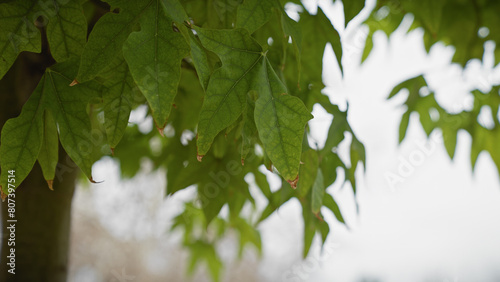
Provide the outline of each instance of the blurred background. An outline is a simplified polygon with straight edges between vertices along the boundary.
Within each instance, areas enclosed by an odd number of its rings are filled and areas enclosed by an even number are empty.
[[[463,282],[500,281],[500,186],[498,173],[489,155],[481,154],[473,173],[470,162],[470,135],[460,132],[454,161],[450,160],[444,148],[441,134],[437,131],[428,139],[416,116],[412,116],[405,141],[398,146],[398,128],[407,94],[404,90],[388,102],[387,97],[394,86],[405,79],[424,73],[441,106],[452,112],[471,108],[473,100],[469,91],[478,88],[488,91],[492,84],[500,84],[500,68],[494,66],[493,45],[487,44],[483,62],[471,61],[465,69],[451,63],[453,48],[435,44],[428,55],[425,51],[421,29],[407,33],[412,17],[406,17],[399,29],[389,39],[381,32],[375,34],[373,51],[364,64],[359,65],[368,29],[360,25],[374,6],[374,1],[368,0],[364,9],[345,29],[341,2],[304,1],[308,9],[315,10],[318,2],[330,18],[342,37],[344,74],[342,78],[331,47],[325,50],[325,93],[344,110],[349,107],[349,123],[367,151],[366,171],[358,170],[359,185],[356,200],[350,187],[342,187],[343,180],[341,176],[327,191],[335,197],[346,220],[348,228],[335,220],[332,214],[326,213],[325,218],[331,227],[331,232],[322,251],[317,237],[307,259],[302,259],[303,230],[300,204],[293,198],[260,225],[263,245],[263,257],[251,248],[246,248],[241,261],[237,257],[237,237],[229,235],[218,248],[225,265],[222,281],[326,281],[357,282]],[[110,158],[105,158],[94,165],[94,179],[104,183],[94,185],[80,184],[76,192],[73,208],[69,280],[74,282],[105,281],[211,281],[204,265],[191,276],[187,275],[188,251],[181,247],[182,233],[169,231],[174,217],[182,211],[183,203],[196,195],[192,187],[165,198],[165,171],[153,171],[148,161],[141,162],[141,174],[130,180],[120,179],[119,164]],[[313,111],[314,118],[310,123],[313,138],[309,142],[324,143],[332,116],[318,108]],[[138,124],[143,131],[153,130],[153,123],[144,108],[133,111],[130,122]],[[267,200],[253,190],[258,207],[264,208]],[[279,178],[264,170],[276,190]],[[485,114],[479,122],[486,127],[494,121]],[[348,148],[341,145],[338,151],[346,157]],[[294,7],[287,7],[291,17],[297,16]],[[348,137],[343,143],[351,143]]]

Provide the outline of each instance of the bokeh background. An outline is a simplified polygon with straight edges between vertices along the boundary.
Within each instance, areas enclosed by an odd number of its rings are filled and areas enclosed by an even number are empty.
[[[342,78],[330,46],[325,51],[325,93],[344,110],[349,107],[349,122],[359,139],[364,143],[367,153],[366,171],[357,170],[359,184],[356,199],[349,187],[341,187],[342,176],[327,190],[339,203],[348,227],[338,223],[329,212],[324,216],[332,228],[322,252],[319,238],[314,242],[308,259],[301,259],[303,230],[300,206],[296,199],[292,199],[260,225],[264,255],[260,258],[255,250],[247,248],[241,260],[237,258],[237,237],[230,234],[217,248],[225,264],[223,281],[260,281],[423,282],[463,282],[500,281],[500,185],[498,173],[489,155],[481,154],[473,173],[470,162],[470,136],[460,132],[455,159],[451,161],[446,153],[439,130],[427,138],[416,116],[412,116],[405,141],[398,146],[398,127],[407,93],[403,91],[388,102],[387,97],[392,88],[401,81],[423,73],[441,106],[452,112],[471,108],[473,100],[469,91],[478,87],[486,91],[494,84],[500,84],[500,67],[495,67],[492,50],[495,46],[487,42],[483,62],[471,61],[465,69],[450,63],[454,50],[439,44],[434,45],[429,54],[425,53],[421,29],[406,33],[411,23],[411,16],[407,17],[397,31],[388,39],[382,32],[374,35],[375,48],[366,62],[360,65],[367,29],[360,24],[374,6],[374,1],[368,0],[365,8],[345,29],[341,1],[304,1],[308,9],[314,11],[319,3],[342,36],[344,74]],[[145,159],[141,164],[141,173],[133,179],[120,179],[119,164],[107,157],[95,164],[93,178],[105,182],[93,185],[79,184],[73,206],[70,269],[69,280],[74,282],[105,281],[210,281],[208,273],[203,266],[191,276],[187,276],[188,251],[181,247],[181,232],[169,230],[173,219],[182,209],[182,203],[196,196],[194,188],[188,188],[165,199],[165,171],[153,171]],[[313,138],[308,141],[320,144],[324,142],[332,116],[318,108],[313,111],[314,118],[310,123]],[[140,108],[132,113],[130,122],[139,124],[142,131],[153,130],[152,118],[146,116],[146,109]],[[252,193],[261,209],[266,205],[265,197],[253,188]],[[485,126],[492,124],[491,116],[486,113],[478,121]],[[274,188],[278,187],[278,177],[266,172]],[[293,4],[286,9],[293,18],[299,16]],[[347,157],[347,148],[340,144],[339,153]]]

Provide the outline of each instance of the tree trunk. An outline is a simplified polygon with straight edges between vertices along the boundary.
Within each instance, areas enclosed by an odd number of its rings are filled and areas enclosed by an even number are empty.
[[[71,205],[75,184],[76,169],[71,173],[66,173],[61,182],[54,180],[54,191],[49,190],[41,172],[40,166],[36,163],[34,169],[20,186],[16,189],[15,196],[15,239],[15,275],[6,271],[11,268],[7,265],[11,247],[7,246],[10,233],[7,229],[8,224],[7,202],[2,203],[2,214],[3,232],[2,241],[0,281],[16,281],[29,282],[48,281],[53,282],[66,281],[67,273],[71,210]]]
[[[11,223],[7,213],[8,201],[1,203],[2,220],[1,225],[2,242],[0,264],[0,282],[20,281],[25,282],[45,281],[52,282],[66,281],[68,268],[68,256],[70,227],[71,205],[78,169],[64,170],[54,181],[54,192],[49,189],[37,162],[32,171],[22,184],[17,187],[15,194],[15,233],[15,246],[7,246],[12,232],[7,228]],[[15,117],[19,114],[22,107],[38,83],[46,67],[54,62],[45,50],[42,54],[22,53],[14,65],[0,82],[0,128],[2,128],[7,119]],[[61,147],[59,153],[59,162],[66,167],[75,168]],[[11,248],[15,248],[15,274],[9,273],[9,257]]]

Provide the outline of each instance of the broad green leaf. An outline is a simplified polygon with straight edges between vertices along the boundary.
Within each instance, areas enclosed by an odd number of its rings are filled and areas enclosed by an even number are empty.
[[[237,28],[245,28],[251,33],[257,30],[269,20],[273,12],[272,8],[277,7],[278,3],[274,0],[245,0],[242,5],[238,6],[236,25]]]
[[[323,200],[325,192],[325,189],[322,171],[319,168],[317,171],[317,175],[312,188],[311,203],[311,209],[314,214],[319,214],[321,208],[323,204]]]
[[[109,66],[104,69],[100,76],[104,79],[103,84],[105,87],[102,94],[104,109],[104,114],[105,118],[104,122],[108,143],[113,150],[116,147],[123,136],[127,127],[130,114],[133,105],[134,93],[136,86],[130,73],[127,64],[123,58],[124,57],[117,57]]]
[[[365,4],[365,0],[344,0],[342,1],[344,8],[345,27],[356,15],[360,14],[359,13],[363,8]]]
[[[306,123],[313,117],[300,99],[287,94],[287,90],[283,84],[279,79],[267,59],[264,59],[259,65],[258,73],[254,82],[254,87],[259,94],[259,98],[256,102],[255,111],[255,120],[259,135],[265,150],[273,164],[280,173],[284,179],[290,182],[293,188],[297,184],[299,165],[302,149],[302,139]]]
[[[140,20],[140,24],[141,30],[130,35],[123,48],[123,54],[129,66],[132,75],[137,85],[146,98],[152,111],[152,115],[155,121],[157,127],[161,132],[166,125],[177,90],[180,78],[181,60],[188,55],[189,47],[181,33],[175,31],[172,27],[172,21],[168,19],[157,0],[153,4],[146,8]]]
[[[43,116],[42,93],[47,85],[42,81],[37,87],[23,107],[21,113],[18,117],[8,120],[2,128],[0,152],[1,157],[0,162],[1,170],[0,183],[3,193],[8,194],[8,184],[13,184],[15,188],[26,178],[33,167],[42,146],[43,126]],[[8,171],[14,170],[15,183],[8,182]]]
[[[250,89],[253,79],[255,66],[262,61],[262,50],[258,43],[250,37],[247,31],[243,29],[229,30],[213,30],[209,29],[195,28],[196,31],[204,47],[218,55],[222,62],[222,67],[214,71],[211,77],[206,91],[206,95],[200,115],[198,130],[198,155],[202,156],[206,154],[210,147],[216,135],[221,131],[235,122],[242,113],[244,107],[246,102],[246,94]]]
[[[120,8],[119,13],[110,12],[101,17],[92,30],[90,34],[86,45],[81,56],[80,67],[77,75],[75,79],[78,82],[85,82],[90,80],[97,76],[107,65],[109,65],[118,54],[138,20],[150,6],[157,4],[159,0],[140,0],[136,1],[111,1],[112,9],[116,6]]]
[[[93,149],[96,144],[92,141],[90,120],[86,110],[88,102],[91,98],[99,95],[90,83],[85,83],[73,86],[69,86],[73,72],[74,62],[69,61],[66,63],[57,65],[47,70],[41,81],[44,85],[43,90],[43,96],[44,106],[49,109],[58,125],[60,142],[67,153],[89,179],[93,181],[91,173],[91,169],[94,161],[92,154]]]
[[[45,179],[50,189],[52,189],[53,179],[54,181],[58,159],[58,150],[59,142],[57,128],[56,124],[52,115],[49,110],[45,110],[44,115],[43,136],[41,148],[38,157],[38,161],[42,170]]]
[[[87,24],[80,1],[64,1],[60,4],[56,3],[57,9],[53,17],[50,18],[47,28],[47,37],[52,55],[56,61],[61,62],[66,60],[73,56],[79,56],[82,52],[86,42],[87,30]]]
[[[41,36],[39,30],[34,24],[37,16],[33,14],[36,7],[36,1],[20,0],[0,4],[0,78],[2,78],[12,65],[20,52],[24,51],[37,52],[41,52]]]

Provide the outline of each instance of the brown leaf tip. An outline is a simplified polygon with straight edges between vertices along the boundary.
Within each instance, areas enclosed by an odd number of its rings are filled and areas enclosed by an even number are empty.
[[[158,132],[159,132],[162,137],[165,137],[164,132],[164,128],[157,127]]]
[[[242,157],[241,162],[242,166],[244,166],[245,161]]]
[[[325,220],[321,217],[321,216],[319,212],[318,213],[314,213],[315,216],[318,220],[323,221]]]
[[[110,148],[112,157],[113,155],[114,157],[114,154],[115,148],[111,147]]]
[[[75,78],[69,85],[69,86],[73,86],[79,84],[79,83]]]
[[[294,180],[287,180],[287,181],[291,186],[294,189],[298,188],[297,187],[297,185],[299,178],[298,174]]]
[[[53,181],[53,179],[51,180],[46,180],[49,188],[50,190],[54,191],[53,186],[54,179]]]
[[[104,182],[102,181],[96,181],[92,179],[94,178],[90,177],[89,180],[91,183],[98,184]]]
[[[201,155],[197,154],[197,159],[200,163],[201,162],[203,157],[205,156],[203,155]]]

